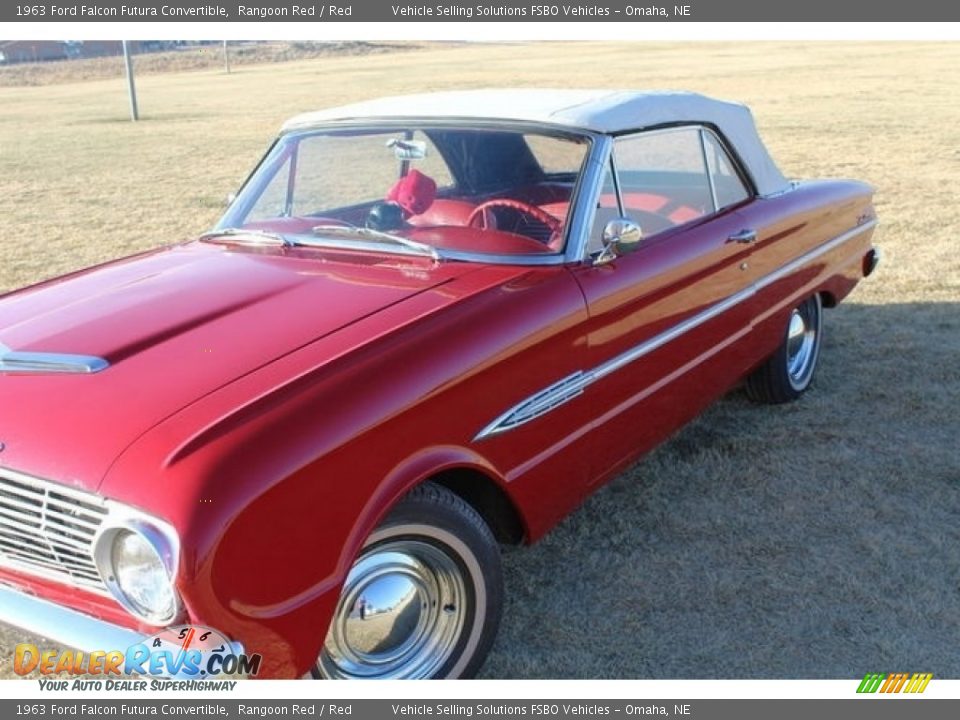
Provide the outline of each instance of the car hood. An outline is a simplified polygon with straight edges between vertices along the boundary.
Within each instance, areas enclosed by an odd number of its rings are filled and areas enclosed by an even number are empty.
[[[186,405],[277,358],[359,320],[425,292],[442,292],[441,286],[471,270],[471,265],[367,253],[351,255],[309,249],[241,248],[194,242],[111,263],[0,297],[0,345],[13,352],[69,354],[103,359],[109,365],[94,373],[0,372],[0,465],[90,490],[97,488],[113,460],[139,436]]]

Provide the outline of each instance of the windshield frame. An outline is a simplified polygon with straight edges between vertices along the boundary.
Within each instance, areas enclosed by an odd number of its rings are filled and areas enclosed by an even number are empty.
[[[281,166],[287,161],[285,157],[275,155],[277,146],[291,136],[307,136],[328,131],[349,130],[363,130],[442,129],[486,130],[522,133],[583,140],[587,147],[570,196],[569,210],[565,225],[563,251],[531,255],[471,252],[435,247],[439,259],[491,264],[524,265],[554,265],[580,261],[585,234],[593,221],[593,213],[588,201],[600,180],[609,143],[608,135],[568,126],[538,123],[447,118],[435,119],[410,117],[406,118],[370,118],[324,123],[282,131],[246,178],[225,212],[210,232],[216,233],[237,227],[237,219],[246,217],[262,192],[264,186],[274,174],[263,175],[268,162]],[[346,243],[324,242],[322,236],[307,240],[302,235],[291,235],[290,243],[306,247],[348,249]],[[377,249],[393,253],[394,248],[384,244]],[[355,249],[368,250],[372,248],[359,246]]]

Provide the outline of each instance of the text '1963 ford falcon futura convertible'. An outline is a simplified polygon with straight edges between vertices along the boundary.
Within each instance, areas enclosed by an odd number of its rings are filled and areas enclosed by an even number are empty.
[[[871,187],[856,181],[787,181],[771,159],[745,106],[680,92],[489,90],[388,98],[302,115],[289,121],[218,223],[201,237],[11,292],[0,301],[0,619],[80,650],[124,651],[172,628],[190,653],[193,628],[215,628],[220,666],[233,670],[221,653],[241,654],[259,677],[387,678],[467,677],[477,672],[495,636],[504,599],[498,544],[533,543],[596,489],[740,382],[757,402],[780,403],[798,398],[810,385],[819,360],[823,310],[839,303],[879,261],[870,239],[876,222]],[[160,662],[133,671],[175,674]]]

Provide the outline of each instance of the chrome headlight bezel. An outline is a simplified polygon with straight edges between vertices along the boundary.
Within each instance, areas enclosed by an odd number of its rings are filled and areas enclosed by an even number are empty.
[[[164,626],[174,621],[182,612],[181,602],[175,584],[177,575],[179,554],[179,539],[172,527],[154,518],[149,518],[120,505],[113,503],[104,525],[94,540],[93,555],[104,584],[112,597],[133,616],[151,625]],[[115,541],[123,533],[134,533],[144,541],[156,555],[165,574],[164,582],[168,583],[172,599],[171,608],[162,614],[145,612],[132,601],[120,582],[114,567],[113,549]]]

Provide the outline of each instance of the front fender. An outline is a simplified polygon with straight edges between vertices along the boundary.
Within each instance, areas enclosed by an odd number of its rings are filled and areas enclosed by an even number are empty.
[[[147,510],[173,524],[181,534],[181,573],[177,583],[190,619],[217,629],[263,656],[263,674],[272,677],[297,677],[314,662],[325,636],[343,582],[366,537],[405,492],[431,476],[455,468],[477,471],[500,485],[522,513],[531,537],[535,537],[582,492],[575,476],[552,493],[564,502],[536,503],[544,486],[556,486],[556,463],[542,462],[519,483],[519,470],[551,434],[542,426],[530,430],[525,443],[494,441],[473,445],[477,432],[517,396],[526,396],[543,382],[544,368],[563,377],[576,365],[583,344],[576,325],[584,313],[582,294],[565,269],[522,274],[522,281],[504,285],[491,276],[491,291],[473,293],[453,314],[433,315],[425,305],[422,320],[384,334],[360,321],[335,337],[325,338],[207,396],[153,429],[122,454],[101,486],[105,495]],[[407,316],[413,309],[414,298],[403,306]],[[375,319],[386,325],[390,310]]]

